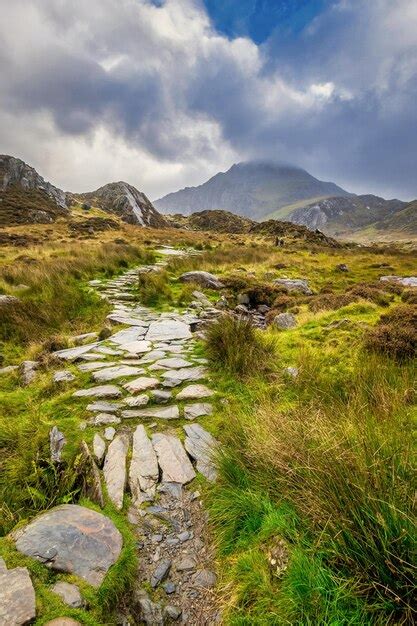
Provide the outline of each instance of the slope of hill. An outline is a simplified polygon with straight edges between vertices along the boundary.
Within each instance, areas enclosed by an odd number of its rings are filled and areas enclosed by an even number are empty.
[[[72,194],[71,198],[86,204],[98,207],[107,212],[116,214],[125,222],[138,225],[159,228],[167,227],[167,221],[155,208],[145,194],[141,192],[131,185],[121,181],[107,184],[92,192],[80,194]]]
[[[29,223],[51,223],[58,217],[68,215],[69,211],[67,206],[65,193],[45,180],[35,170],[20,159],[7,155],[0,155],[0,226]]]
[[[219,210],[206,210],[201,212],[197,212],[187,216],[181,214],[177,214],[172,216],[167,215],[170,224],[178,228],[186,228],[191,230],[212,231],[222,233],[240,234],[247,233],[254,224],[252,220],[237,215],[227,211]]]
[[[263,162],[236,163],[226,173],[219,173],[198,187],[190,187],[168,195],[154,202],[155,207],[164,213],[178,213],[189,214],[197,211],[221,209],[233,212],[257,220],[275,211],[274,217],[279,218],[285,217],[285,207],[301,200],[310,201],[314,199],[333,196],[348,196],[347,192],[333,183],[325,182],[316,179],[303,169],[289,165],[281,165]]]
[[[377,231],[387,231],[403,235],[416,236],[417,234],[417,199],[407,204],[401,209],[392,214],[389,215],[374,225]]]
[[[319,228],[329,233],[338,234],[354,232],[375,223],[381,223],[381,228],[384,220],[389,219],[395,220],[395,215],[406,207],[406,203],[396,199],[388,200],[368,194],[356,196],[327,198],[296,209],[289,214],[288,219],[295,223],[304,225],[310,228]]]

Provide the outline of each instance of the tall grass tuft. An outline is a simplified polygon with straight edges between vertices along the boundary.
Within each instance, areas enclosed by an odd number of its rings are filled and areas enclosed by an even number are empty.
[[[207,331],[206,342],[206,349],[207,355],[213,366],[218,369],[242,377],[258,373],[267,373],[273,370],[276,359],[276,344],[274,338],[263,335],[255,329],[249,320],[234,317],[225,315],[211,325]]]

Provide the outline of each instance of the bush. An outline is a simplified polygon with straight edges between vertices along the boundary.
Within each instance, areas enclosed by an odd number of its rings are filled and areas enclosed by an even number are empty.
[[[310,310],[314,312],[325,310],[336,310],[359,300],[358,296],[347,294],[332,294],[322,294],[315,296],[311,298],[308,305]]]
[[[255,329],[249,320],[236,318],[231,316],[225,316],[211,324],[208,330],[206,343],[207,355],[212,364],[216,368],[241,377],[253,375],[254,371],[259,372],[270,372],[273,368],[276,352],[275,340],[267,337]]]
[[[386,355],[398,361],[404,361],[417,357],[417,305],[403,305],[397,307],[392,311],[382,316],[377,324],[368,334],[365,340],[366,348],[370,351]]]
[[[223,280],[225,286],[235,294],[240,293],[246,294],[249,298],[249,302],[251,306],[255,307],[262,304],[271,305],[278,294],[282,293],[283,289],[276,285],[266,282],[261,281],[249,276],[244,276],[230,275]]]
[[[387,293],[388,289],[381,289],[378,285],[362,283],[354,286],[348,291],[348,293],[358,297],[372,302],[378,305],[383,307],[388,306],[393,299],[393,295],[391,293]]]
[[[401,298],[404,303],[410,304],[417,305],[417,289],[413,289],[409,290],[405,290],[402,294]]]

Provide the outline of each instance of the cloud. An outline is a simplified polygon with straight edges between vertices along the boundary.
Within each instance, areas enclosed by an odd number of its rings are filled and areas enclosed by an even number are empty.
[[[114,179],[127,179],[154,198],[184,185],[197,184],[237,160],[259,157],[292,161],[309,168],[313,173],[359,191],[375,191],[403,197],[417,196],[417,178],[415,174],[416,101],[417,89],[417,8],[414,0],[345,0],[335,2],[298,34],[286,37],[279,30],[260,46],[247,37],[228,38],[215,30],[200,0],[167,0],[157,3],[145,0],[14,0],[2,9],[0,64],[0,150],[25,158],[56,184],[73,191],[91,189]]]

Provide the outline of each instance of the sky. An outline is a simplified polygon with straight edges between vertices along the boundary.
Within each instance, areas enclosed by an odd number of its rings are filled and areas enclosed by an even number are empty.
[[[254,159],[282,161],[303,167],[319,178],[333,181],[350,191],[407,199],[417,198],[417,0],[87,0],[0,0],[0,152],[17,156],[35,167],[45,178],[66,191],[90,191],[110,181],[126,180],[154,199],[183,187],[200,184],[219,171],[225,171],[235,162]]]

